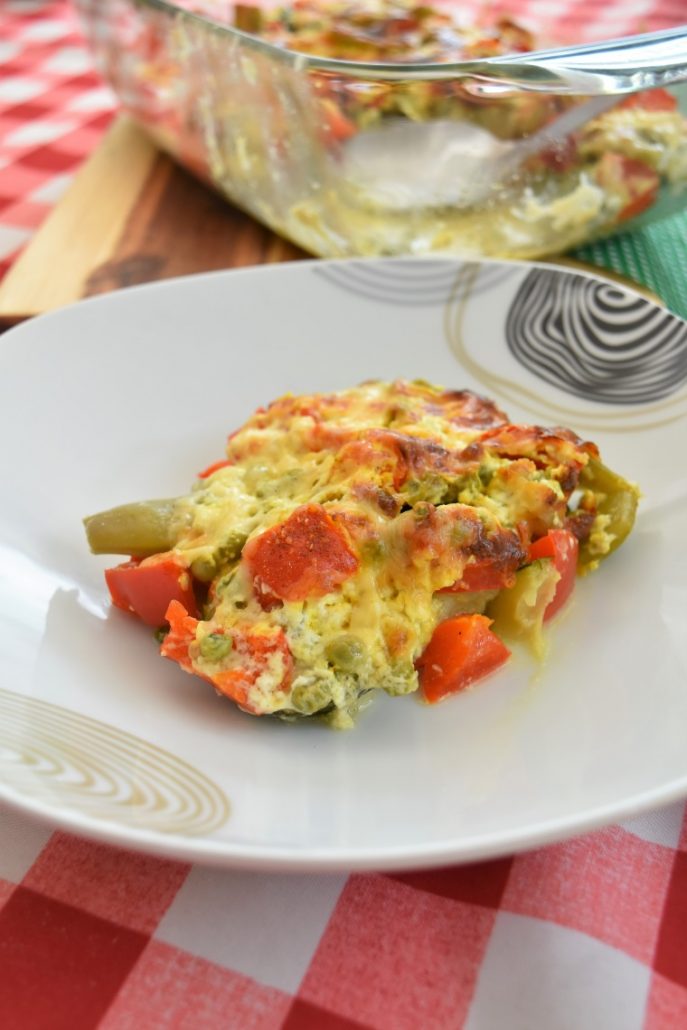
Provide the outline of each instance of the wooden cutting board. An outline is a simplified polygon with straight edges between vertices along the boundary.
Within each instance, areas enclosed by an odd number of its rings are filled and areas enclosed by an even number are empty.
[[[294,260],[310,256],[246,215],[176,165],[127,116],[119,116],[70,187],[0,284],[0,329],[85,297],[135,284],[206,271]],[[563,257],[554,263],[583,268],[627,284],[626,278]],[[646,293],[643,287],[628,283]]]
[[[124,116],[117,118],[97,149],[75,177],[72,184],[0,284],[0,322],[6,326],[88,296],[125,286],[197,272],[298,259],[309,255],[274,234],[192,177],[161,152],[131,120]]]

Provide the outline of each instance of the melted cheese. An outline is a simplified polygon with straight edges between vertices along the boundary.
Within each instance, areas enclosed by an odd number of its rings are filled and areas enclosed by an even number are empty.
[[[205,619],[198,624],[197,641],[209,633],[230,634],[238,626],[283,634],[294,665],[290,671],[278,650],[250,673],[249,709],[259,714],[328,711],[339,725],[348,723],[372,687],[396,694],[412,692],[419,685],[414,665],[448,607],[439,591],[460,579],[466,566],[484,555],[524,558],[519,536],[538,535],[565,522],[567,501],[577,481],[569,470],[583,468],[594,449],[571,436],[525,428],[509,438],[507,417],[492,403],[467,392],[451,392],[423,383],[372,383],[334,394],[282,398],[255,414],[227,443],[228,464],[201,481],[180,505],[184,530],[176,548],[190,564],[201,559],[214,571]],[[254,580],[249,562],[241,554],[242,544],[283,523],[305,504],[323,509],[357,561],[357,570],[332,590],[297,600],[274,599]],[[216,662],[199,657],[197,647],[190,649],[195,670],[208,678],[236,665],[235,652]],[[491,595],[473,594],[472,609],[465,595],[456,595],[456,608],[481,611]],[[566,494],[561,485],[565,473],[571,484]]]

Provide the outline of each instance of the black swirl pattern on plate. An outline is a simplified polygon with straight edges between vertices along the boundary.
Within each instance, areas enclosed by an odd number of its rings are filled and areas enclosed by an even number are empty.
[[[519,363],[541,379],[569,393],[593,401],[617,405],[635,405],[660,400],[677,391],[687,380],[687,323],[643,298],[606,282],[553,270],[535,269],[526,276],[510,307],[506,322],[506,338],[509,349]]]

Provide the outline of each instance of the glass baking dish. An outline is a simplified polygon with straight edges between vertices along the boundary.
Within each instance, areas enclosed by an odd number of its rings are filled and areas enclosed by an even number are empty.
[[[272,229],[320,257],[420,254],[534,258],[556,253],[681,207],[687,198],[687,129],[684,79],[687,74],[687,45],[680,33],[641,35],[620,41],[610,53],[571,46],[450,62],[396,63],[336,59],[297,52],[232,27],[230,5],[205,1],[203,12],[162,0],[75,0],[100,69],[124,108],[179,162]],[[538,27],[540,38],[548,38],[545,25]]]

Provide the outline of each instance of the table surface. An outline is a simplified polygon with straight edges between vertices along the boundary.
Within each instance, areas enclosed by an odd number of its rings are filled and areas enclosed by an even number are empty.
[[[480,864],[415,873],[297,876],[214,870],[118,850],[52,830],[0,807],[0,1027],[47,1030],[93,1028],[288,1028],[294,1030],[469,1028],[473,1030],[575,1030],[583,1028],[667,1030],[687,1025],[687,819],[683,803],[541,850]],[[93,70],[69,6],[62,0],[5,0],[0,7],[0,276],[10,267],[102,136],[113,116],[114,101]],[[630,23],[613,27],[636,29],[651,13],[655,26],[675,20],[676,1],[639,2],[622,7]],[[581,36],[590,17],[603,17],[601,4],[557,4],[560,24]],[[539,0],[520,0],[510,11],[534,11]]]

